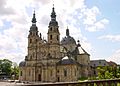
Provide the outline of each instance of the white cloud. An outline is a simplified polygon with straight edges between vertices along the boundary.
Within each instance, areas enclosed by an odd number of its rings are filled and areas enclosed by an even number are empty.
[[[14,14],[14,9],[11,7],[7,6],[7,1],[5,0],[0,0],[0,8],[1,12],[0,10],[0,15],[9,15]]]
[[[110,22],[106,19],[103,19],[95,23],[96,28],[104,29],[105,28],[105,24],[108,24]]]
[[[0,0],[4,2],[2,4],[1,2],[0,8],[1,10],[5,10],[0,14],[1,21],[0,22],[0,26],[4,26],[3,20],[7,20],[7,21],[11,22],[11,27],[5,28],[3,31],[3,33],[0,33],[0,42],[0,49],[1,53],[0,54],[0,58],[6,58],[4,57],[14,60],[12,59],[17,59],[17,61],[22,59],[23,60],[27,52],[27,37],[31,23],[32,14],[27,14],[32,12],[30,11],[33,10],[35,8],[36,11],[37,25],[39,29],[39,33],[40,31],[44,37],[47,38],[48,22],[49,24],[50,18],[50,14],[52,10],[52,4],[53,4],[52,0]],[[108,20],[104,18],[98,21],[96,17],[97,17],[97,15],[101,14],[99,10],[96,6],[94,6],[91,8],[87,8],[87,7],[84,0],[54,0],[56,15],[57,13],[57,20],[59,24],[59,27],[61,34],[62,32],[61,37],[64,37],[67,26],[69,27],[71,36],[73,36],[76,40],[80,39],[81,43],[81,45],[89,52],[87,53],[91,52],[92,47],[91,42],[90,44],[85,36],[81,33],[80,26],[82,22],[80,21],[84,21],[83,22],[86,27],[86,30],[91,31],[97,31],[102,29],[106,27],[104,26],[110,22]]]
[[[119,64],[120,64],[119,60],[120,58],[120,49],[117,50],[110,55],[112,56],[110,56],[105,60],[112,61],[113,61]],[[112,42],[120,42],[120,35],[105,35],[98,38],[99,39],[103,39],[108,40]]]
[[[113,54],[114,55],[112,55],[108,58],[106,59],[109,61],[113,61],[117,63],[118,64],[120,64],[120,60],[119,62],[120,56],[120,49],[116,50]]]
[[[99,31],[103,29],[105,29],[105,25],[109,23],[109,20],[108,20],[104,18],[100,20],[97,20],[97,15],[100,15],[101,14],[99,10],[95,5],[94,7],[93,7],[90,9],[86,8],[88,9],[83,10],[83,15],[85,16],[83,20],[83,24],[85,25],[85,29],[91,32]]]
[[[106,36],[102,36],[97,39],[104,39],[109,40],[113,42],[117,41],[120,42],[120,35],[104,35]]]
[[[4,21],[0,20],[0,26],[3,26],[3,22]],[[0,27],[0,29],[1,29],[1,28]]]
[[[89,25],[93,25],[96,21],[96,16],[100,13],[98,8],[96,7],[92,7],[94,8],[88,9],[88,8],[83,11],[84,17],[85,15],[84,23],[83,24]]]

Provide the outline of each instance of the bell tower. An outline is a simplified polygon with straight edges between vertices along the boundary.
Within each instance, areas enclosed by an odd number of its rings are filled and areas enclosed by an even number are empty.
[[[48,36],[47,34],[48,38],[48,42],[50,46],[50,54],[51,54],[53,58],[58,58],[59,56],[58,55],[60,54],[58,54],[60,51],[60,35],[59,31],[58,27],[59,29],[58,22],[56,20],[56,15],[54,5],[53,6],[51,16],[51,21],[49,23],[48,30],[48,34],[47,32]]]
[[[54,8],[54,7],[53,5],[51,16],[51,21],[49,23],[48,29],[49,27],[48,32],[48,43],[53,44],[59,44],[60,40],[60,35],[59,31],[58,27],[59,29],[58,22],[56,20],[56,14]]]
[[[37,26],[36,25],[36,21],[37,23],[35,15],[35,11],[34,11],[32,20],[31,23],[32,21],[32,26],[30,28],[28,38],[28,60],[35,60],[36,59],[35,56],[36,58],[37,47],[37,43],[39,39],[38,30]]]

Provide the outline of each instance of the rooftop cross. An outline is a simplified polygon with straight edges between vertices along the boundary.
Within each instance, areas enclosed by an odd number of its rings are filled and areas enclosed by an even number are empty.
[[[35,13],[35,9],[34,11],[32,21],[33,25],[34,24],[38,21],[36,21]]]
[[[69,36],[69,32],[68,25],[66,31],[66,36]]]

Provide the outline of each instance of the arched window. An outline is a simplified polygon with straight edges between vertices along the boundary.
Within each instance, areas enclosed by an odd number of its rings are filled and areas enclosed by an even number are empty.
[[[38,35],[37,31],[36,34],[37,35]]]
[[[36,41],[37,43],[37,38]]]
[[[57,80],[59,83],[60,79],[59,76]]]
[[[76,77],[76,72],[77,72],[75,68],[74,70],[75,74]]]
[[[59,73],[59,70],[57,70],[57,73]]]
[[[20,73],[20,76],[22,76],[22,70]]]
[[[57,34],[57,40],[59,40],[59,36]]]
[[[52,40],[52,35],[50,35],[50,40]]]
[[[52,69],[50,72],[50,76],[52,76]]]
[[[67,71],[68,70],[64,69],[64,74],[65,78],[67,75]]]
[[[30,35],[32,35],[32,32],[30,32]]]
[[[52,31],[52,27],[51,26],[50,31]]]
[[[96,71],[94,69],[94,75],[96,75]]]
[[[29,68],[29,77],[31,74],[31,70]]]
[[[32,43],[32,39],[30,39],[30,43]]]

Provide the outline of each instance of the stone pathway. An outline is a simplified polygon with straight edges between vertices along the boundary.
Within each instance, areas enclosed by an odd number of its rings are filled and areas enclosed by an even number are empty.
[[[0,82],[0,86],[14,86],[19,85],[23,85],[23,83],[19,83],[11,82]]]

